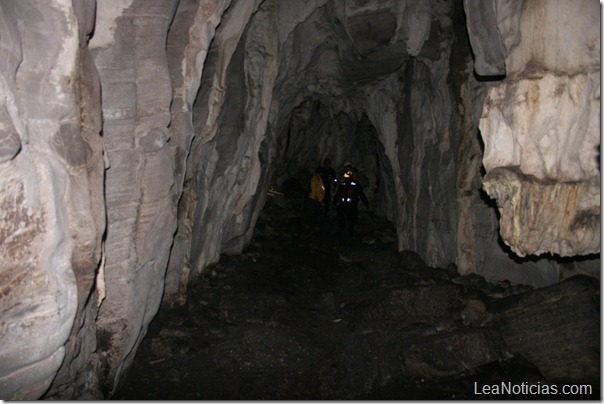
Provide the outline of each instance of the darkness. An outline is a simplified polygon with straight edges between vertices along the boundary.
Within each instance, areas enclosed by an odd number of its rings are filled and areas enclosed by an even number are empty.
[[[279,139],[267,138],[262,147],[263,176],[272,176],[273,180],[250,245],[240,254],[222,254],[219,261],[190,283],[185,306],[176,308],[162,307],[137,352],[134,364],[122,380],[112,399],[183,399],[206,400],[233,399],[369,399],[485,399],[476,389],[506,383],[516,386],[538,386],[540,394],[505,394],[491,399],[599,399],[599,314],[599,281],[579,274],[551,287],[538,289],[505,281],[490,283],[477,274],[461,278],[454,263],[442,268],[429,267],[420,257],[425,251],[398,251],[398,236],[395,225],[388,220],[397,214],[395,202],[389,200],[394,175],[375,126],[365,111],[360,118],[347,111],[334,112],[329,100],[314,93],[290,110],[285,110],[273,125]],[[396,127],[408,135],[397,138],[402,181],[418,188],[407,191],[420,193],[424,201],[432,200],[433,183],[416,182],[412,162],[416,157],[414,110],[411,101],[418,82],[431,83],[432,73],[425,59],[439,59],[438,26],[433,28],[420,57],[411,58],[395,46],[353,57],[358,50],[343,49],[342,77],[357,85],[399,70],[403,104]],[[326,219],[314,216],[307,196],[311,172],[327,153],[338,170],[345,159],[363,166],[359,173],[372,204],[361,210],[357,232],[353,237],[339,232],[334,209]],[[219,133],[211,142],[217,154],[214,181],[236,157],[244,137],[244,114],[251,96],[245,84],[245,41],[240,41],[228,68],[229,81],[219,123]],[[447,81],[454,106],[463,104],[459,89],[472,73],[464,70],[472,56],[466,29],[462,2],[455,3],[453,48]],[[455,134],[449,154],[427,153],[426,159],[441,159],[427,167],[428,175],[444,177],[443,198],[453,199],[455,175],[449,181],[444,166],[457,166],[460,137]],[[211,47],[194,111],[196,131],[203,131],[218,50]],[[204,219],[195,222],[191,256],[194,261],[205,242],[199,229],[217,213],[208,208]],[[420,204],[408,227],[427,227],[432,214],[427,204]],[[579,395],[547,394],[567,383],[587,388]],[[206,181],[207,158],[192,164],[194,181]],[[391,38],[386,25],[366,41],[370,49],[381,37]],[[205,139],[194,140],[191,155],[204,156]],[[476,187],[472,189],[494,213],[497,206]],[[438,98],[437,88],[430,84],[424,94],[429,103]],[[241,240],[237,237],[222,244],[222,251],[235,250]],[[498,81],[505,77],[473,77],[479,82]],[[456,132],[463,117],[453,116],[450,122]],[[344,38],[343,25],[336,22],[333,29]],[[468,135],[480,143],[477,127]],[[459,159],[480,159],[482,151]],[[289,79],[280,73],[277,82],[283,84]],[[446,228],[446,212],[439,212]],[[252,206],[263,200],[256,194]],[[212,188],[204,183],[198,189]]]
[[[112,399],[154,400],[291,399],[432,399],[437,400],[484,399],[476,394],[476,386],[510,383],[561,388],[564,382],[591,384],[592,394],[561,396],[516,394],[488,398],[501,399],[599,399],[598,375],[600,361],[593,353],[599,345],[599,283],[591,278],[579,276],[549,288],[537,289],[505,282],[492,285],[479,276],[459,277],[454,264],[446,268],[429,268],[414,251],[396,251],[396,232],[391,224],[361,207],[356,236],[338,232],[335,210],[325,218],[314,215],[303,195],[287,198],[275,192],[269,197],[255,230],[252,244],[241,255],[225,256],[190,286],[185,306],[173,309],[163,308],[151,324],[128,373]],[[558,368],[563,369],[566,380],[560,379]]]
[[[491,125],[525,126],[524,101],[537,121],[548,110],[528,96],[514,97],[526,81],[540,87],[560,78],[555,94],[567,100],[581,123],[562,113],[558,127],[586,130],[567,144],[592,144],[595,117],[587,108],[599,103],[592,32],[598,21],[582,5],[576,16],[588,19],[585,42],[577,34],[566,38],[578,48],[545,46],[571,19],[558,12],[566,2],[483,2],[455,0],[427,2],[324,1],[320,2],[146,0],[121,2],[0,2],[0,54],[5,56],[0,80],[7,96],[0,103],[0,162],[6,212],[0,212],[6,253],[0,263],[3,335],[0,389],[12,397],[150,399],[477,399],[504,383],[538,389],[487,398],[600,399],[600,299],[599,254],[579,258],[531,257],[518,260],[499,235],[517,251],[500,219],[523,217],[528,231],[518,241],[544,240],[543,252],[572,243],[569,233],[590,245],[567,252],[599,251],[599,202],[592,155],[562,149],[551,132],[540,142],[535,155],[554,164],[587,164],[590,181],[556,194],[582,209],[581,186],[586,185],[590,210],[538,209],[554,199],[536,180],[530,192],[508,193],[510,185],[533,179],[520,171],[487,163],[478,127],[481,110]],[[334,205],[326,217],[309,197],[312,170],[329,156],[337,173],[350,160],[370,202],[361,205],[355,233],[344,231]],[[564,215],[562,232],[549,236],[556,212]],[[565,58],[584,45],[590,49],[585,61]],[[518,164],[534,162],[525,146]],[[502,132],[484,129],[486,144]],[[500,76],[508,57],[513,77]],[[581,390],[563,395],[564,384]],[[485,174],[500,182],[490,189]],[[587,67],[571,77],[572,65]],[[498,197],[498,205],[481,188]],[[510,53],[500,52],[504,40]]]

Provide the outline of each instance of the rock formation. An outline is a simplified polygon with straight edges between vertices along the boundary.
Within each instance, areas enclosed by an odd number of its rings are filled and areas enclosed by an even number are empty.
[[[501,35],[499,44],[505,48],[506,79],[489,88],[480,122],[480,127],[485,146],[483,162],[486,170],[485,189],[496,200],[501,213],[501,236],[517,255],[552,253],[564,256],[582,255],[600,252],[600,180],[599,157],[600,131],[600,33],[595,29],[599,22],[599,4],[588,0],[573,4],[562,1],[543,2],[522,3],[519,13],[507,2],[498,3],[496,23]]]
[[[505,282],[489,283],[477,275],[461,276],[453,264],[446,268],[428,268],[416,252],[396,250],[396,232],[392,223],[364,209],[360,210],[355,237],[333,235],[337,220],[335,212],[319,222],[294,199],[271,192],[255,226],[252,244],[239,255],[225,256],[190,283],[186,304],[172,308],[162,307],[152,322],[128,374],[123,377],[112,399],[173,400],[235,400],[440,399],[475,400],[474,383],[480,386],[501,383],[544,385],[570,383],[594,386],[584,399],[599,397],[599,280],[580,275],[540,289]],[[505,395],[507,399],[532,398],[528,396]]]
[[[399,250],[414,250],[432,267],[456,263],[460,272],[542,287],[558,282],[560,265],[552,258],[519,260],[517,256],[551,253],[566,256],[599,254],[599,118],[600,55],[598,2],[586,0],[577,5],[562,1],[462,1],[228,0],[57,0],[53,1],[9,0],[0,3],[0,206],[0,399],[74,398],[110,398],[160,305],[182,304],[188,284],[223,253],[237,254],[249,243],[268,190],[315,167],[328,155],[337,167],[351,159],[366,182],[372,210],[396,224]],[[484,187],[502,212],[499,225],[495,209],[481,189],[483,163],[486,170]],[[501,247],[498,230],[510,249]]]

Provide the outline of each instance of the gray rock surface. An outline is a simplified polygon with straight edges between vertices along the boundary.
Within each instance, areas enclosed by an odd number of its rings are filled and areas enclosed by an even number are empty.
[[[0,17],[2,102],[0,106],[1,126],[5,131],[1,180],[2,185],[0,253],[1,294],[0,337],[0,396],[4,399],[33,399],[41,396],[53,383],[78,383],[86,362],[94,366],[94,323],[96,292],[93,286],[101,256],[101,237],[105,229],[103,144],[99,135],[101,128],[98,78],[86,47],[86,35],[92,31],[94,16],[92,4],[69,7],[56,3],[41,3],[25,1],[9,1],[1,5]],[[82,388],[78,386],[73,394],[82,395]]]
[[[541,286],[557,283],[560,271],[556,260],[531,258],[535,254],[599,254],[599,129],[600,46],[597,2],[583,0],[580,7],[563,1],[504,1],[473,8],[471,1],[378,1],[176,0],[56,1],[7,0],[0,4],[0,316],[0,399],[109,398],[130,363],[160,305],[177,306],[186,302],[187,287],[224,253],[239,254],[248,245],[269,193],[294,177],[306,189],[310,171],[328,156],[338,170],[347,159],[355,162],[373,212],[395,223],[398,251],[413,250],[430,266],[446,267],[454,263],[460,274]],[[510,181],[489,183],[497,171],[520,169],[520,192],[513,194]],[[568,203],[548,205],[539,216],[531,213],[545,195]],[[503,56],[506,76],[477,81],[473,74],[499,74]],[[482,189],[481,162],[487,173],[484,187],[497,202],[489,202]],[[478,29],[496,21],[498,32]]]

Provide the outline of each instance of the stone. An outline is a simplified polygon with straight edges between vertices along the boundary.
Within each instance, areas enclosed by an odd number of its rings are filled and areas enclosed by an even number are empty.
[[[464,299],[463,307],[460,312],[460,316],[462,320],[462,322],[465,326],[474,325],[483,325],[492,319],[492,314],[490,314],[487,307],[485,303],[482,299],[476,298],[470,298],[465,300]]]
[[[400,329],[411,324],[420,323],[440,325],[452,322],[456,319],[462,303],[461,295],[458,286],[454,284],[430,285],[419,285],[413,288],[397,289],[390,291],[383,301],[360,311],[352,322],[354,329],[358,331],[388,328]]]
[[[599,182],[565,182],[543,181],[524,174],[517,168],[501,168],[492,169],[485,177],[484,182],[485,191],[496,200],[501,213],[500,231],[504,240],[518,256],[524,257],[529,254],[538,255],[549,252],[562,256],[585,255],[600,251],[600,207]]]
[[[278,221],[294,219],[308,183],[307,172],[329,156],[337,170],[347,160],[354,161],[373,213],[392,222],[393,228],[377,233],[371,221],[359,223],[359,232],[371,233],[371,246],[395,249],[376,258],[344,252],[349,271],[329,280],[337,292],[350,285],[358,288],[347,309],[363,301],[367,287],[379,287],[381,306],[356,311],[368,331],[377,329],[367,315],[374,312],[385,323],[433,315],[440,331],[465,318],[469,328],[486,321],[479,306],[462,306],[460,289],[473,283],[457,280],[452,287],[450,273],[435,269],[455,264],[460,274],[507,282],[503,295],[520,284],[537,287],[557,284],[561,271],[556,257],[537,259],[535,254],[566,255],[571,263],[580,254],[599,262],[599,185],[600,69],[599,8],[595,1],[490,2],[289,0],[239,1],[142,0],[55,2],[12,0],[0,3],[0,204],[0,250],[1,330],[0,392],[3,399],[109,399],[130,367],[159,307],[185,305],[189,285],[227,255],[239,255],[252,243],[255,228],[265,208],[285,207]],[[381,384],[394,374],[394,360],[385,367],[373,362],[371,374],[346,378],[347,386]],[[435,308],[423,292],[410,292],[405,282],[421,288],[436,288],[455,309]],[[299,370],[316,382],[324,375],[335,386],[340,376],[309,366]],[[311,267],[288,268],[281,275],[307,277],[309,283],[318,281]],[[295,179],[288,199],[274,195],[287,178]],[[272,307],[267,297],[254,321],[264,322]],[[416,276],[430,266],[438,281],[420,281]],[[550,204],[536,213],[535,207],[549,200],[562,201],[567,213]],[[273,222],[258,238],[272,247]],[[498,202],[489,201],[481,189],[483,162],[485,188]],[[480,331],[468,331],[467,340],[482,341]],[[319,249],[308,254],[311,261],[325,253]],[[423,309],[412,307],[409,299],[420,299]],[[404,260],[405,270],[388,272]],[[499,241],[500,230],[513,252]],[[235,306],[252,304],[232,298]],[[453,362],[447,373],[461,369]],[[496,203],[503,214],[498,224]],[[296,244],[298,234],[286,238]],[[361,359],[375,361],[373,353]],[[396,310],[403,305],[410,315]],[[187,377],[176,370],[172,377]]]
[[[21,142],[19,136],[15,133],[11,131],[0,129],[0,164],[9,161],[13,159],[21,149]]]
[[[514,2],[498,3],[495,8],[498,30],[507,52],[505,59],[507,78],[489,87],[480,119],[480,133],[484,143],[485,188],[493,198],[503,198],[497,202],[501,212],[501,233],[505,241],[518,256],[550,253],[564,256],[585,255],[600,252],[599,212],[600,208],[599,186],[600,182],[599,152],[600,136],[600,75],[600,28],[595,16],[598,11],[597,3],[587,1],[571,5],[564,2],[533,2],[525,8]],[[560,26],[577,27],[565,32],[565,40],[551,42],[544,39],[558,36],[554,31]],[[520,213],[515,206],[531,209],[533,213]],[[556,208],[561,197],[560,211]],[[575,23],[581,18],[580,26]]]
[[[169,139],[167,135],[163,129],[159,128],[154,128],[149,131],[143,136],[139,140],[139,145],[142,150],[147,153],[151,153],[156,152],[162,149],[167,143]]]
[[[479,328],[440,333],[430,336],[424,336],[417,340],[407,341],[402,350],[405,373],[409,378],[416,380],[438,378],[460,378],[471,373],[476,368],[499,360],[501,356],[498,347],[497,339],[488,328],[484,329]]]
[[[502,76],[506,74],[505,62],[506,52],[504,48],[501,36],[497,28],[497,9],[494,1],[482,1],[464,0],[464,8],[466,14],[469,36],[475,56],[474,70],[481,76]]]
[[[503,82],[490,88],[487,95],[480,122],[480,130],[485,144],[483,162],[487,172],[498,167],[518,167],[522,173],[544,180],[552,179],[560,182],[581,181],[599,177],[598,160],[599,130],[599,118],[592,113],[599,109],[599,77],[597,72],[569,76],[551,73],[533,74],[526,78]],[[578,99],[577,94],[583,94],[584,98]]]
[[[92,149],[81,136],[79,124],[75,125],[72,123],[66,123],[61,125],[61,126],[52,138],[52,145],[56,152],[69,166],[76,167],[84,166],[92,157]]]
[[[600,377],[600,359],[599,346],[600,330],[599,319],[600,285],[598,281],[590,277],[577,275],[558,284],[533,291],[510,296],[498,302],[491,308],[497,315],[497,321],[500,325],[501,333],[506,349],[510,354],[522,357],[534,364],[548,381],[556,383],[590,383],[597,384]]]
[[[490,283],[475,274],[464,278],[453,269],[429,268],[414,252],[398,253],[383,245],[358,243],[357,248],[365,256],[388,255],[401,258],[383,266],[368,265],[368,261],[344,264],[332,255],[348,248],[339,244],[337,236],[306,228],[306,218],[300,215],[287,221],[279,220],[286,211],[274,207],[259,219],[255,234],[269,221],[278,231],[260,244],[253,242],[243,254],[224,257],[190,285],[185,306],[161,310],[142,342],[130,375],[126,376],[113,399],[147,398],[246,399],[374,399],[429,398],[442,397],[473,398],[473,384],[496,384],[502,382],[552,384],[556,366],[563,370],[571,354],[577,355],[569,362],[577,378],[582,364],[587,365],[585,376],[588,381],[594,374],[593,348],[599,343],[597,315],[597,281],[590,278],[574,279],[546,288],[513,285],[509,282]],[[367,212],[360,212],[362,222],[373,222],[378,233],[387,222]],[[157,383],[174,368],[174,384]],[[566,347],[569,336],[578,346]],[[549,358],[555,345],[560,352]],[[561,297],[559,304],[550,304],[555,297]],[[283,234],[297,235],[292,241]]]

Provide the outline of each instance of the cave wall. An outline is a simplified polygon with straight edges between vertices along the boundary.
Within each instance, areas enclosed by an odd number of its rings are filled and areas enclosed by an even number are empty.
[[[0,388],[2,399],[69,398],[97,399],[109,397],[124,369],[128,368],[149,323],[159,309],[169,253],[176,224],[176,202],[180,196],[184,162],[193,131],[171,124],[172,107],[192,102],[189,92],[196,95],[204,54],[228,1],[194,5],[190,24],[196,28],[196,35],[181,45],[180,62],[172,57],[169,65],[165,41],[177,6],[192,7],[188,2],[138,1],[101,2],[76,0],[42,3],[14,1],[2,2],[0,31],[3,93],[2,115],[4,160],[2,182],[6,197],[1,226],[8,230],[2,237],[2,260],[2,317]],[[182,117],[181,109],[173,113],[181,122],[191,115]],[[181,87],[172,87],[181,74]],[[178,55],[176,46],[169,50]]]
[[[396,223],[400,249],[416,250],[432,267],[456,263],[460,273],[544,285],[557,281],[558,265],[547,259],[518,260],[515,256],[549,252],[564,255],[599,253],[599,168],[593,148],[600,143],[594,134],[599,125],[599,25],[594,1],[583,1],[575,8],[562,1],[508,1],[478,5],[471,1],[410,1],[353,2],[340,0],[288,1],[175,0],[51,1],[8,0],[0,4],[0,181],[3,190],[0,203],[0,397],[4,399],[71,398],[110,398],[160,305],[183,304],[188,283],[224,253],[239,253],[249,242],[267,190],[302,169],[312,169],[328,155],[336,167],[351,159],[367,181],[372,209]],[[497,200],[501,216],[499,224],[496,209],[481,187]],[[503,239],[517,255],[500,246],[499,226]]]
[[[218,195],[214,190],[224,187],[235,190],[252,186],[252,192],[263,195],[270,186],[279,186],[278,181],[302,171],[308,173],[328,156],[338,168],[347,160],[352,160],[366,179],[371,200],[379,201],[376,210],[394,220],[399,233],[399,248],[417,250],[430,265],[445,266],[455,261],[456,207],[448,195],[454,194],[458,153],[450,132],[451,96],[448,83],[449,48],[454,39],[452,28],[452,3],[421,6],[417,3],[403,9],[395,2],[367,8],[355,7],[349,2],[328,2],[320,9],[308,4],[297,14],[288,12],[294,4],[265,1],[251,19],[227,69],[222,111],[228,111],[228,117],[216,128],[208,128],[207,97],[211,97],[220,78],[204,77],[193,117],[202,135],[194,140],[187,190],[183,198],[182,229],[191,233],[181,239],[185,246],[173,269],[198,273],[208,264],[218,259],[220,252],[240,252],[250,236],[242,231],[252,225],[262,205],[248,198],[247,215],[241,215],[242,207],[233,212],[231,199],[238,198],[240,206],[246,206],[238,195]],[[365,115],[374,126],[381,149],[368,153],[358,148],[357,126]],[[263,164],[275,176],[259,176],[254,172],[246,174],[240,155],[248,153],[249,164],[257,165],[257,150],[263,141],[274,154]],[[394,20],[389,36],[370,41],[362,30],[366,25],[379,26]],[[386,173],[386,179],[378,177],[376,152]],[[220,65],[211,48],[207,66]],[[422,21],[422,25],[409,30],[406,20]],[[189,276],[183,274],[178,289],[183,290]],[[249,131],[257,125],[266,126],[269,130]],[[279,34],[266,36],[267,26]],[[215,54],[220,54],[221,42],[217,40]],[[186,268],[187,251],[191,268]],[[379,181],[382,186],[378,189],[372,189]],[[245,53],[245,57],[236,57],[238,52]]]
[[[2,87],[0,101],[1,170],[0,179],[2,191],[0,217],[0,300],[0,392],[3,399],[30,399],[39,397],[48,389],[54,378],[59,383],[78,378],[72,371],[84,373],[96,364],[88,359],[95,348],[93,321],[97,305],[97,292],[93,286],[99,265],[103,258],[101,240],[105,227],[103,180],[105,166],[101,136],[100,86],[86,41],[94,25],[94,4],[58,2],[11,1],[0,4],[0,83]]]
[[[177,2],[156,1],[152,2],[133,2],[120,10],[113,9],[126,4],[99,2],[97,15],[110,15],[115,12],[122,12],[115,20],[102,22],[114,25],[111,40],[91,40],[90,46],[102,86],[103,138],[109,164],[105,180],[106,187],[107,231],[104,250],[112,252],[106,256],[104,270],[105,296],[96,321],[98,346],[97,353],[103,363],[103,392],[109,395],[124,366],[128,367],[132,360],[137,346],[144,334],[141,329],[145,329],[159,308],[172,235],[176,228],[175,210],[170,189],[174,186],[174,150],[166,145],[169,138],[168,129],[172,91],[165,48],[167,31]],[[97,26],[101,31],[109,29],[100,22]]]
[[[485,190],[496,200],[501,214],[500,231],[504,241],[519,256],[549,253],[565,256],[586,255],[600,252],[600,63],[600,3],[586,0],[574,3],[562,1],[499,2],[493,7],[492,19],[501,34],[497,44],[504,49],[505,79],[489,87],[480,121],[480,129],[484,144]],[[475,35],[480,42],[480,33]]]

